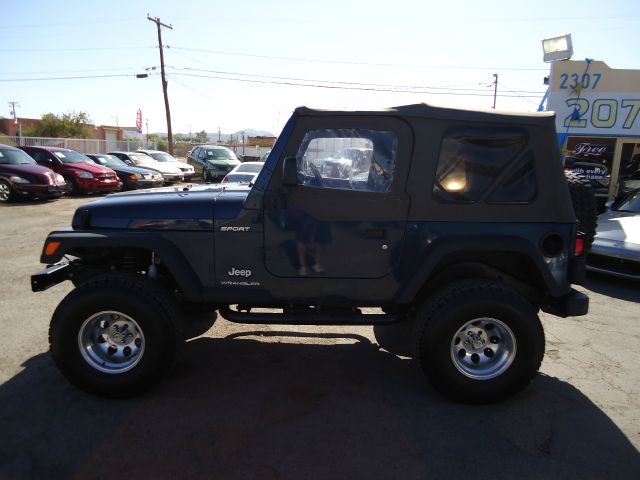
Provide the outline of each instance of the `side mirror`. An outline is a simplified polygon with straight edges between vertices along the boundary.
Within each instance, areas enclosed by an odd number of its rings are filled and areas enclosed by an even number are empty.
[[[296,157],[285,157],[283,164],[283,175],[282,179],[283,185],[291,187],[297,186],[299,183],[298,178],[297,161]]]

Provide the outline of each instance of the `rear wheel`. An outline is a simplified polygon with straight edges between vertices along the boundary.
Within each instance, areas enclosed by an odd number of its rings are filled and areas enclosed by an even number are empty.
[[[471,280],[453,284],[437,293],[420,308],[416,333],[416,359],[435,388],[452,399],[467,403],[489,403],[501,400],[516,393],[529,384],[538,371],[544,352],[544,332],[536,312],[532,305],[518,294],[498,283],[481,280]]]
[[[128,397],[144,392],[156,384],[171,367],[182,335],[179,326],[182,320],[178,308],[168,292],[151,280],[135,275],[107,274],[85,282],[65,297],[54,313],[49,330],[50,349],[55,362],[65,376],[77,386],[91,393],[108,397]]]

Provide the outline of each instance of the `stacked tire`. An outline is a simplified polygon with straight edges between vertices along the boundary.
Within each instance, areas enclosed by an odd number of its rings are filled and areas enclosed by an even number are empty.
[[[565,170],[565,176],[568,186],[570,195],[577,221],[577,228],[580,236],[584,241],[584,254],[589,253],[596,233],[598,208],[594,190],[589,180],[581,174],[571,171]]]

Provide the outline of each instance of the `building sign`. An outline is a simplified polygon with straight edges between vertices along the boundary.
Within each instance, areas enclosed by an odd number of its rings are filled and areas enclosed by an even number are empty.
[[[602,61],[556,61],[551,64],[551,74],[547,110],[556,111],[556,127],[561,145],[568,136],[601,136],[624,137],[640,137],[640,70],[611,69]]]
[[[138,133],[141,133],[142,131],[142,113],[140,109],[137,110],[136,121],[136,129]]]
[[[587,143],[579,143],[574,146],[572,150],[572,155],[580,157],[586,157],[597,158],[604,157],[608,153],[607,146],[603,145]]]

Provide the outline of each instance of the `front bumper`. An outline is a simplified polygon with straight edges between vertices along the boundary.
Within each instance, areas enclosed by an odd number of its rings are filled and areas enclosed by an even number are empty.
[[[11,185],[14,191],[17,195],[27,197],[32,196],[44,198],[56,198],[61,196],[67,192],[67,185],[65,184],[58,185],[36,184],[20,184],[12,183]]]
[[[46,267],[46,268],[31,276],[31,287],[33,292],[43,291],[51,287],[68,279],[71,269],[69,262],[60,262]]]
[[[184,180],[184,176],[181,174],[167,174],[163,173],[164,181],[165,184],[169,184],[174,183],[181,182]]]
[[[79,190],[85,192],[94,192],[98,191],[103,192],[107,192],[120,190],[122,186],[122,182],[116,177],[115,179],[86,179],[76,178],[76,182]]]

